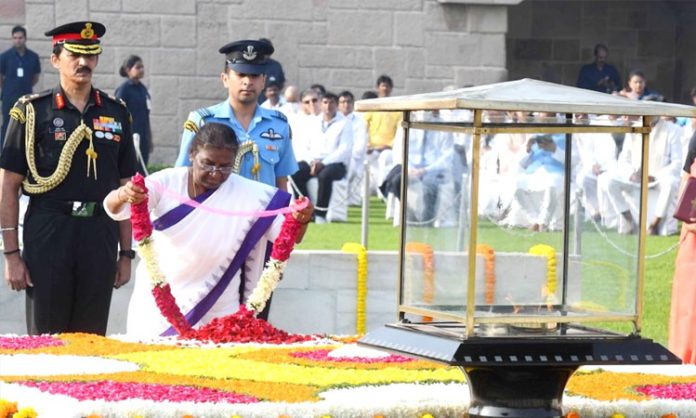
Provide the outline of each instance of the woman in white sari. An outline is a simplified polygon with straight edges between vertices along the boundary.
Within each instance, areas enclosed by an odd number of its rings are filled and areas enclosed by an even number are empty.
[[[291,195],[267,185],[247,179],[231,172],[238,149],[238,142],[233,130],[224,124],[210,123],[201,128],[193,140],[190,151],[192,166],[171,168],[157,172],[146,178],[148,203],[154,228],[152,237],[160,267],[182,312],[193,326],[198,327],[217,317],[234,313],[246,300],[258,281],[266,259],[268,244],[278,236],[283,220],[283,216],[259,217],[253,213],[287,207]],[[156,306],[145,264],[141,263],[137,266],[135,286],[128,311],[127,333],[138,336],[171,335],[173,331]],[[108,194],[103,204],[108,214],[117,221],[130,218],[130,203],[141,203],[147,195],[137,186],[130,182]],[[300,241],[311,218],[313,208],[311,204],[300,211],[293,212],[293,216],[303,225],[298,241]],[[180,202],[179,196],[185,196],[205,206],[195,208]],[[219,213],[223,210],[244,213],[238,217]]]

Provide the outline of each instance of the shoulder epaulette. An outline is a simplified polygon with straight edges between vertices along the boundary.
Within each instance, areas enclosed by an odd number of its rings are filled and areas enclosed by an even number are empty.
[[[193,121],[189,119],[187,119],[184,124],[183,126],[184,130],[187,130],[197,134],[198,131],[198,125]]]
[[[26,121],[25,112],[17,107],[15,105],[9,112],[9,116],[13,119],[17,121],[23,125]]]
[[[272,116],[287,122],[287,118],[285,114],[278,110],[272,110]]]
[[[207,108],[201,108],[193,111],[189,114],[189,118],[185,122],[183,126],[185,130],[188,130],[194,133],[197,133],[200,127],[204,124],[204,120],[208,117],[214,116],[213,113]]]
[[[18,99],[18,103],[25,104],[39,98],[48,96],[52,94],[52,90],[49,89],[38,93],[28,94],[23,96]]]
[[[120,98],[118,98],[102,90],[97,89],[98,94],[102,97],[111,101],[115,102],[119,104],[125,108],[127,108],[126,104],[124,100]]]
[[[213,116],[213,113],[208,109],[210,108],[201,108],[194,111],[194,112],[199,114],[202,120],[203,119]]]

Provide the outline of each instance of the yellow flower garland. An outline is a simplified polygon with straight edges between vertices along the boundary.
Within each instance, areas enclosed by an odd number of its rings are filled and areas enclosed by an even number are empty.
[[[30,407],[23,407],[17,412],[12,415],[12,418],[35,418],[39,415],[38,414],[34,408]]]
[[[483,256],[485,260],[484,272],[485,282],[485,304],[493,304],[495,295],[495,284],[496,280],[495,273],[495,253],[492,247],[485,244],[478,244],[476,248],[476,253]]]
[[[356,310],[356,334],[364,334],[366,330],[366,305],[367,283],[367,251],[363,245],[356,243],[345,243],[342,248],[342,251],[355,254],[357,255],[357,287]]]
[[[554,297],[557,287],[557,269],[556,250],[551,246],[544,244],[538,244],[530,248],[529,254],[533,255],[542,256],[547,258],[547,269],[546,276],[547,278],[544,290],[544,295],[546,298],[546,302],[550,304],[553,303]]]
[[[18,411],[17,404],[16,402],[11,402],[4,399],[0,399],[0,418],[3,418],[10,417]]]

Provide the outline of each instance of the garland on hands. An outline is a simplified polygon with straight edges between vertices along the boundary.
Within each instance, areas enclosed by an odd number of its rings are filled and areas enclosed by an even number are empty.
[[[159,266],[153,240],[151,236],[153,228],[148,207],[148,191],[143,177],[139,172],[131,179],[134,184],[142,189],[146,196],[144,200],[137,204],[131,204],[131,219],[133,236],[137,243],[139,253],[146,266],[156,304],[162,314],[173,327],[179,335],[185,337],[192,334],[192,328],[182,313]]]
[[[133,183],[143,189],[146,197],[140,204],[131,204],[131,219],[133,236],[137,243],[138,252],[145,263],[152,287],[152,292],[159,310],[181,337],[197,338],[197,334],[182,313],[160,268],[151,235],[153,228],[148,207],[147,189],[142,175],[138,172],[132,179]],[[241,305],[236,319],[249,315],[244,311],[249,310],[256,314],[263,310],[268,299],[282,277],[283,272],[301,230],[302,226],[291,214],[286,213],[279,235],[274,242],[273,250],[257,284],[253,290],[245,306]]]
[[[256,286],[249,297],[246,304],[247,309],[252,310],[258,313],[263,310],[271,294],[281,279],[288,259],[293,249],[302,226],[290,213],[286,213],[279,235],[273,243],[273,249],[270,258],[267,263]]]

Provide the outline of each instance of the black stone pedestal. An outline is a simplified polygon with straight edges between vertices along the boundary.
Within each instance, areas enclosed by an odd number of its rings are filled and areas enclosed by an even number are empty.
[[[574,366],[464,366],[460,367],[466,374],[470,390],[471,399],[469,411],[469,418],[561,418],[563,414],[561,409],[563,392],[567,381],[578,367]]]
[[[469,418],[562,418],[562,397],[567,381],[580,365],[655,364],[681,364],[681,360],[659,344],[635,335],[624,336],[571,324],[548,334],[519,334],[494,337],[478,337],[464,338],[465,327],[461,326],[462,334],[458,336],[452,332],[458,324],[448,323],[416,324],[403,323],[387,325],[369,332],[358,342],[364,345],[460,367],[467,377],[471,397]]]

